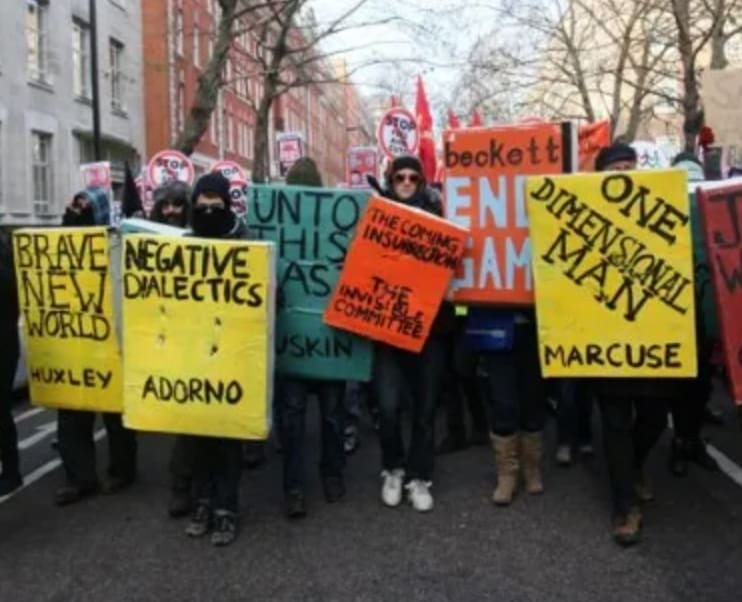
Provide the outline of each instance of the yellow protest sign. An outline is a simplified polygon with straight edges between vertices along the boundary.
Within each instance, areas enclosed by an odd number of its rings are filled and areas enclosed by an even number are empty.
[[[532,243],[541,364],[544,376],[625,377],[691,377],[696,375],[695,320],[693,266],[686,174],[677,170],[588,174],[528,178],[527,193]]]
[[[125,236],[122,251],[124,378],[124,422],[128,427],[140,430],[248,439],[266,439],[270,425],[273,374],[274,248],[272,243],[229,241],[138,234]]]
[[[19,301],[27,353],[26,361],[31,401],[34,405],[77,410],[120,412],[122,407],[120,354],[115,326],[111,276],[109,269],[109,247],[106,227],[91,227],[82,229],[61,228],[51,229],[20,229],[13,234],[14,256]]]

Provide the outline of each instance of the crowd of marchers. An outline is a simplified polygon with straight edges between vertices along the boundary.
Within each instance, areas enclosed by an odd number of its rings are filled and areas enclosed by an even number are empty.
[[[673,416],[674,430],[668,468],[681,477],[692,461],[712,471],[718,469],[701,436],[712,385],[711,354],[698,336],[699,375],[692,379],[543,379],[539,364],[535,313],[531,310],[488,310],[487,320],[512,331],[512,344],[505,350],[481,352],[468,349],[465,335],[466,309],[442,303],[422,352],[416,354],[383,344],[376,344],[373,377],[370,383],[276,378],[273,410],[274,440],[282,456],[286,516],[294,520],[306,517],[305,478],[305,426],[308,401],[316,398],[321,416],[321,456],[319,471],[326,502],[334,504],[347,494],[343,475],[347,456],[358,445],[358,423],[364,408],[372,418],[381,450],[381,503],[396,508],[406,499],[416,512],[432,511],[435,455],[454,452],[470,445],[493,445],[497,481],[491,499],[498,508],[510,505],[522,487],[528,495],[542,494],[543,433],[551,400],[556,402],[558,441],[556,463],[568,467],[577,456],[593,456],[593,407],[600,408],[603,447],[612,503],[611,535],[618,544],[629,545],[639,542],[644,508],[655,496],[645,471],[646,460]],[[195,538],[209,535],[214,546],[229,545],[238,535],[240,478],[243,468],[261,464],[264,444],[227,438],[177,435],[169,462],[171,493],[167,511],[174,518],[189,517],[184,533]],[[99,480],[96,465],[93,412],[58,410],[57,445],[64,471],[64,483],[56,490],[54,503],[62,507],[99,493],[112,494],[128,488],[137,478],[137,442],[136,433],[124,427],[119,414],[103,414],[108,439],[109,463],[105,479]],[[230,184],[220,173],[202,175],[193,188],[178,182],[156,188],[150,220],[189,229],[191,236],[213,239],[250,239],[250,231],[231,209]],[[10,238],[3,234],[0,240],[0,458],[2,462],[0,498],[22,486],[16,431],[11,410],[12,384],[18,357],[18,308]],[[390,200],[443,217],[440,187],[425,181],[419,159],[403,155],[388,163],[383,184],[371,181],[377,192]],[[81,191],[67,204],[62,225],[77,228],[109,224],[108,199]],[[595,164],[598,171],[635,170],[638,155],[630,146],[616,143],[600,151]],[[448,435],[435,446],[435,417],[438,406],[444,407]],[[292,181],[292,172],[314,168],[310,159],[302,159],[289,174],[286,182],[307,185],[306,181]],[[680,155],[675,163],[701,165],[694,156]],[[409,436],[402,435],[409,424]]]

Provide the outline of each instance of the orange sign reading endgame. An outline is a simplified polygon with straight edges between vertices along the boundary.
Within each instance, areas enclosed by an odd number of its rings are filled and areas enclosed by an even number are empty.
[[[568,124],[552,123],[531,123],[519,125],[467,130],[451,130],[444,133],[445,188],[446,216],[452,222],[470,230],[470,238],[454,282],[454,301],[465,303],[528,305],[533,303],[533,282],[531,268],[531,250],[525,200],[525,179],[530,175],[559,174],[573,169],[575,152],[572,127]]]
[[[324,315],[327,324],[413,352],[421,352],[454,272],[462,255],[468,231],[436,216],[376,196],[370,200],[349,249],[339,281]]]

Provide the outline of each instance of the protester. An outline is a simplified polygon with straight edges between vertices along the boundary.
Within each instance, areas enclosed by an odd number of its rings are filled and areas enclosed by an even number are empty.
[[[432,511],[434,503],[431,491],[434,461],[434,423],[436,402],[440,393],[446,358],[445,337],[453,331],[454,312],[451,304],[444,302],[433,324],[430,335],[419,355],[384,344],[377,344],[375,354],[375,373],[374,377],[375,395],[380,414],[379,436],[382,453],[383,481],[381,496],[383,503],[391,508],[397,506],[402,502],[403,486],[414,509],[421,512]],[[440,194],[426,186],[422,166],[418,158],[411,156],[399,156],[392,161],[388,174],[385,196],[398,203],[420,209],[438,216],[444,215]],[[400,409],[407,386],[411,392],[412,436],[406,458],[400,416]]]
[[[93,433],[96,413],[85,411],[59,410],[57,431],[58,447],[66,477],[66,483],[55,492],[55,503],[60,506],[71,504],[98,492],[100,488],[96,468],[96,451]],[[130,486],[136,480],[137,464],[137,445],[134,431],[124,428],[120,413],[102,413],[103,421],[106,429],[109,449],[109,465],[107,477],[103,480],[102,491],[108,494],[116,493]],[[109,225],[109,198],[101,189],[89,189],[84,192],[77,193],[67,206],[63,219],[63,226],[78,227]]]
[[[18,489],[23,483],[20,471],[17,432],[12,412],[13,385],[19,356],[19,345],[18,330],[19,310],[13,259],[11,237],[0,229],[0,339],[1,343],[0,348],[0,461],[2,468],[0,475],[0,497],[7,495]]]
[[[667,413],[670,401],[677,395],[678,379],[626,378],[603,378],[591,380],[601,410],[604,445],[612,494],[613,508],[612,536],[619,545],[627,546],[639,543],[643,518],[640,503],[647,503],[655,498],[644,473],[644,466],[647,458],[667,425]],[[636,169],[637,155],[633,148],[623,143],[616,143],[600,150],[596,160],[596,171],[622,171]]]
[[[202,537],[211,531],[211,543],[215,546],[226,546],[236,540],[238,529],[239,493],[243,441],[221,437],[187,436],[185,443],[192,461],[194,508],[190,521],[186,528],[186,534],[191,537]],[[199,179],[192,193],[192,232],[195,237],[211,239],[247,239],[247,227],[232,211],[229,181],[221,173],[209,173]]]
[[[192,510],[192,474],[193,458],[188,444],[190,438],[180,435],[175,437],[170,459],[169,468],[171,475],[171,494],[168,506],[168,515],[174,518],[180,518],[189,515]],[[190,187],[185,183],[177,181],[162,185],[153,192],[154,204],[150,217],[152,221],[181,228],[187,228],[189,221],[189,199],[191,192]]]
[[[188,202],[191,191],[187,183],[176,181],[165,184],[154,190],[153,197],[154,203],[150,217],[152,221],[180,228],[187,228],[189,221],[189,213]]]
[[[497,483],[491,500],[500,507],[509,505],[517,491],[521,470],[525,481],[526,491],[532,495],[541,494],[544,489],[541,468],[543,433],[546,417],[546,387],[540,371],[534,310],[472,310],[470,312],[474,320],[481,320],[487,330],[497,330],[505,333],[496,348],[481,351],[479,355],[479,371],[483,395],[490,408],[491,430],[497,473]]]
[[[283,485],[285,501],[285,511],[288,518],[302,518],[306,516],[305,479],[305,466],[306,448],[305,444],[306,414],[309,396],[314,395],[318,398],[321,421],[321,456],[319,469],[325,498],[328,503],[338,502],[346,493],[343,471],[345,463],[343,432],[345,411],[344,404],[346,382],[342,380],[318,380],[307,378],[286,378],[281,379],[278,389],[279,393],[276,398],[279,405],[283,467]],[[287,184],[308,187],[322,187],[322,180],[314,161],[304,156],[292,166],[287,175]]]
[[[718,464],[709,454],[705,443],[701,436],[701,431],[712,391],[712,368],[711,364],[712,342],[707,339],[701,299],[696,295],[696,329],[698,376],[691,379],[684,379],[681,393],[672,400],[671,405],[674,433],[668,463],[669,470],[676,476],[685,476],[689,469],[689,462],[693,462],[708,470],[714,471],[718,470]],[[681,152],[672,161],[673,167],[684,169],[688,172],[688,179],[690,183],[704,181],[703,165],[695,154],[688,152]]]

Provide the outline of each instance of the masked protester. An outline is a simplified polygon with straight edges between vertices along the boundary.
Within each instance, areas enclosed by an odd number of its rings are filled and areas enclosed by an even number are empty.
[[[194,508],[190,521],[186,528],[186,534],[191,537],[203,537],[212,530],[211,543],[216,546],[225,546],[232,543],[237,535],[239,485],[241,476],[242,440],[217,437],[187,436],[185,443],[192,459]],[[209,173],[200,178],[193,191],[191,224],[194,237],[214,239],[247,239],[247,229],[232,211],[229,181],[220,173]]]
[[[381,499],[386,506],[395,507],[401,503],[404,489],[413,508],[420,512],[432,511],[434,502],[431,492],[434,462],[434,421],[436,402],[440,393],[446,358],[445,337],[453,332],[455,319],[453,306],[444,301],[434,322],[430,336],[419,354],[412,353],[383,344],[377,344],[375,355],[375,370],[374,379],[375,395],[379,408],[379,434],[382,453],[382,484]],[[393,160],[388,171],[386,196],[395,202],[416,208],[438,216],[444,215],[440,195],[426,185],[420,160],[412,156],[401,156]],[[405,391],[409,387],[411,394],[412,436],[408,452],[404,449],[400,411]]]
[[[153,194],[154,203],[150,219],[156,222],[180,228],[187,228],[189,221],[189,213],[188,209],[190,192],[190,187],[186,184],[182,182],[172,182],[161,186],[156,189]]]
[[[57,431],[58,447],[66,477],[66,483],[55,492],[55,503],[60,506],[68,505],[98,492],[100,488],[96,468],[96,453],[94,435],[95,412],[64,410],[59,410]],[[102,413],[109,449],[109,464],[108,473],[102,484],[103,493],[112,494],[128,487],[136,480],[137,446],[135,432],[123,427],[120,413]],[[68,205],[63,218],[63,226],[86,227],[109,224],[109,207],[107,195],[101,189],[89,189],[78,193]]]
[[[188,438],[183,436],[176,436],[171,455],[169,467],[172,479],[171,486],[171,495],[168,507],[168,514],[173,518],[180,518],[189,515],[192,509],[192,459],[188,443]],[[150,217],[152,221],[180,228],[187,228],[189,221],[190,187],[182,182],[171,182],[157,188],[153,193],[154,204]]]
[[[17,433],[12,413],[12,404],[13,384],[19,356],[19,347],[18,328],[19,310],[11,240],[9,235],[0,229],[0,339],[2,343],[0,347],[0,462],[2,469],[0,476],[0,497],[10,494],[21,486],[23,481],[20,472]]]

